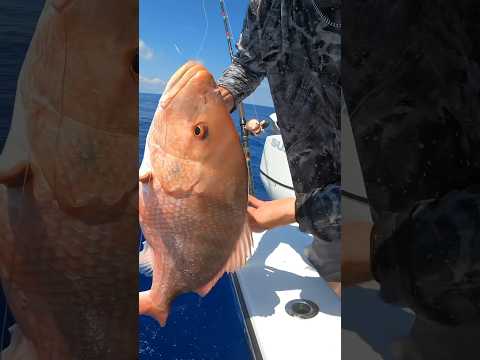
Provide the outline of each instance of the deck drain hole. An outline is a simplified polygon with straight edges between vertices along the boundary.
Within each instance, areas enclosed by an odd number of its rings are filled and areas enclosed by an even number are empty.
[[[298,317],[304,319],[308,319],[313,317],[317,315],[319,311],[319,306],[312,301],[301,299],[290,300],[286,305],[286,312],[291,316]]]

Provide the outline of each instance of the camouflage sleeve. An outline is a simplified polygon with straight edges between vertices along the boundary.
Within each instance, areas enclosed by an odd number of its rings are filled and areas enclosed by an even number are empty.
[[[341,214],[341,193],[339,184],[332,184],[322,189],[318,188],[306,194],[297,194],[295,215],[301,231],[312,234],[316,237],[325,241],[330,242],[339,240],[340,236]]]
[[[372,234],[372,272],[381,285],[381,295],[386,302],[405,304],[410,307],[419,315],[446,324],[458,324],[469,319],[480,316],[480,242],[480,185],[461,191],[452,191],[439,199],[419,202],[404,216],[402,221],[390,235],[382,238],[382,232]]]
[[[261,50],[262,47],[259,34],[261,30],[261,21],[259,12],[259,1],[251,0],[249,5],[239,40],[237,44],[237,51],[230,66],[224,72],[222,76],[218,81],[218,85],[223,87],[230,91],[235,100],[235,106],[244,99],[254,92],[266,75],[265,66],[262,59]],[[262,7],[266,6],[265,2],[271,1],[269,0],[262,0]]]

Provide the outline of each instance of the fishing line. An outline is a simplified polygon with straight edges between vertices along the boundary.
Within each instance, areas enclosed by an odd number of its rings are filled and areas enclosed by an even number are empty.
[[[208,33],[209,25],[208,17],[205,6],[205,0],[202,0],[202,7],[204,15],[205,22],[206,22],[204,34],[201,42],[200,45],[199,49],[196,54],[195,58],[198,59],[201,52],[203,51],[207,37]]]
[[[246,128],[245,112],[243,103],[244,102],[240,101],[237,106],[237,110],[239,115],[240,121],[241,141],[242,149],[244,153],[246,161],[248,174],[248,192],[253,195],[255,193],[253,180],[252,177],[251,165],[250,156],[250,152],[248,144],[248,138],[249,134]],[[225,32],[227,43],[227,47],[230,57],[232,62],[234,58],[232,42],[232,33],[229,21],[228,14],[226,11],[225,4],[224,0],[219,0],[221,13],[223,20]]]
[[[231,38],[233,39],[233,33],[230,27],[230,23],[228,21],[228,31]],[[254,109],[255,115],[255,117],[258,121],[258,113],[255,104],[252,104]],[[225,10],[225,14],[228,14],[229,12],[228,7],[226,3],[224,3]],[[255,99],[256,96],[255,91],[254,91],[252,95],[252,99]]]

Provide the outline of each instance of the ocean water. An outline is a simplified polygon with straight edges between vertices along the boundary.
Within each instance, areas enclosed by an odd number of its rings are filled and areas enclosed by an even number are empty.
[[[213,289],[204,299],[195,294],[185,294],[179,297],[174,301],[167,325],[162,329],[152,318],[141,316],[139,326],[139,349],[140,359],[191,360],[247,360],[252,359],[244,326],[240,306],[235,296],[233,284],[229,275],[224,275]],[[139,111],[140,123],[139,129],[140,159],[142,159],[146,136],[160,96],[156,94],[140,94],[140,107]],[[269,128],[260,136],[250,138],[251,161],[256,196],[262,199],[269,199],[261,182],[258,171],[264,142],[269,133]],[[254,117],[260,119],[266,119],[274,110],[269,107],[245,105],[247,119]],[[151,279],[140,274],[140,290],[147,290],[151,284]],[[238,115],[235,111],[233,118],[239,132]]]

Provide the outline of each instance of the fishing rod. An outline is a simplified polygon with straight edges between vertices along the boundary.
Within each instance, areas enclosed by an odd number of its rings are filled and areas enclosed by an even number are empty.
[[[245,156],[247,165],[248,175],[248,188],[249,194],[254,195],[254,186],[252,178],[251,164],[250,159],[250,152],[248,142],[248,136],[249,134],[246,128],[245,112],[243,102],[240,102],[237,107],[239,112],[241,135],[241,143]],[[227,42],[228,49],[231,61],[233,61],[234,57],[232,41],[233,37],[227,12],[226,13],[224,0],[220,0],[221,15],[223,19]]]

